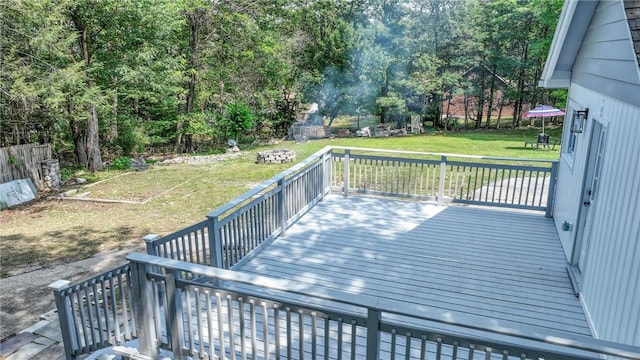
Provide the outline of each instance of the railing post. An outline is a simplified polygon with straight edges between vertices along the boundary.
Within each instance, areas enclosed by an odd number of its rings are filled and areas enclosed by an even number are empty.
[[[439,183],[438,191],[437,204],[439,206],[443,205],[444,190],[445,184],[446,168],[446,164],[447,160],[446,156],[441,156],[440,170]]]
[[[182,352],[182,346],[184,342],[183,313],[182,310],[183,299],[181,291],[178,290],[176,286],[176,279],[180,277],[180,273],[178,270],[174,270],[166,273],[165,279],[168,303],[168,332],[169,342],[175,359],[179,360],[183,359]],[[190,332],[189,336],[193,336]]]
[[[380,359],[379,349],[380,347],[380,332],[379,332],[381,317],[381,312],[376,309],[369,308],[367,315],[367,342],[366,359]]]
[[[344,155],[344,197],[348,197],[349,195],[350,172],[350,150],[346,148]]]
[[[222,243],[219,218],[218,216],[208,216],[208,238],[209,244],[210,266],[217,268],[223,268],[224,266],[222,254]]]
[[[285,180],[284,177],[278,180],[278,186],[280,190],[279,204],[279,211],[281,218],[281,236],[286,238],[287,218],[287,208],[286,204],[287,204]]]
[[[145,240],[147,254],[155,256],[159,256],[154,246],[153,242],[159,239],[159,236],[155,234],[149,234],[143,237],[144,242]]]
[[[545,215],[547,218],[551,218],[553,215],[553,205],[555,197],[555,190],[557,181],[558,161],[551,162],[552,163],[549,187],[546,206]]]
[[[330,187],[330,180],[329,176],[331,167],[331,150],[324,153],[321,158],[322,164],[322,185],[321,183],[322,190],[321,197],[320,201],[324,201],[327,194],[328,193],[327,188]]]
[[[157,342],[155,338],[155,328],[153,316],[153,302],[152,285],[148,279],[148,271],[149,267],[145,264],[139,262],[131,261],[132,297],[131,301],[133,307],[136,326],[136,330],[138,335],[138,349],[140,354],[153,358],[156,358],[158,354]]]
[[[64,346],[65,356],[67,360],[73,359],[72,353],[74,349],[78,349],[77,337],[71,313],[71,305],[67,296],[63,295],[63,292],[69,288],[70,281],[64,280],[58,280],[48,286],[53,292],[59,319],[62,338]]]

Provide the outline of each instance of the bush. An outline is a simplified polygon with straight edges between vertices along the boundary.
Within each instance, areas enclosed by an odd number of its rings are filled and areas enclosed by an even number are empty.
[[[238,140],[239,135],[254,126],[254,115],[251,109],[246,105],[242,103],[234,103],[226,106],[225,113],[221,121],[221,125],[226,129],[226,135],[233,139]]]
[[[111,168],[115,170],[126,170],[130,168],[131,162],[131,158],[127,156],[121,156],[114,159]]]

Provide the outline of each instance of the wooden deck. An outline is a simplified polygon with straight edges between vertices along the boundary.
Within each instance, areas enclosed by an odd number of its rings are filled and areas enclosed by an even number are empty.
[[[543,212],[528,212],[488,208],[455,206],[439,207],[424,203],[355,196],[348,198],[332,195],[312,209],[288,230],[285,238],[279,238],[240,265],[236,270],[279,278],[289,279],[315,286],[403,301],[410,308],[415,303],[448,312],[488,317],[515,326],[530,326],[575,334],[591,335],[582,307],[572,288],[566,272],[566,261],[552,220],[545,218]]]

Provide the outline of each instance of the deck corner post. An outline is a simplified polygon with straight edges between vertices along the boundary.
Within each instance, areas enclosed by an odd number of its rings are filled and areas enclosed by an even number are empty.
[[[380,359],[380,353],[379,355],[380,345],[380,331],[381,313],[378,309],[368,308],[367,317],[367,342],[366,359]]]
[[[216,216],[208,216],[208,234],[210,262],[210,266],[216,268],[222,268],[224,267],[222,255],[222,243],[219,218],[216,214]]]
[[[555,193],[557,181],[557,175],[559,162],[555,160],[552,164],[551,170],[549,187],[546,206],[545,213],[545,217],[550,218],[553,216],[553,205],[555,198]]]
[[[63,294],[65,290],[69,289],[70,281],[64,280],[58,280],[47,286],[54,291],[53,292],[60,325],[65,354],[65,358],[69,360],[73,359],[72,352],[78,347],[77,338],[73,324],[73,320],[71,312],[72,311],[71,304],[68,297]]]
[[[438,187],[438,192],[437,203],[438,207],[443,205],[444,191],[445,184],[446,170],[447,159],[446,156],[441,156],[440,169],[440,173]]]
[[[286,203],[287,205],[286,190],[286,182],[284,177],[278,180],[278,186],[280,194],[279,201],[279,209],[281,224],[280,223],[281,229],[281,236],[286,238],[287,218],[287,208]]]
[[[152,285],[148,278],[148,273],[151,266],[140,262],[131,260],[132,298],[132,304],[138,338],[138,347],[139,353],[147,357],[156,358],[158,354],[158,350],[155,335],[155,328],[153,316],[154,311],[152,306],[153,302]]]
[[[344,155],[344,196],[345,198],[349,196],[350,171],[350,150],[346,148]]]
[[[169,334],[168,332],[169,343],[175,359],[183,360],[182,351],[184,340],[183,311],[182,306],[183,302],[182,293],[177,288],[176,281],[180,276],[179,270],[174,270],[167,273],[165,278],[168,303],[167,305],[169,314],[168,321],[169,321],[168,328]]]
[[[154,242],[158,240],[160,238],[159,235],[153,234],[149,234],[145,236],[144,235],[143,239],[146,245],[146,251],[148,255],[158,256],[157,252],[154,246]]]

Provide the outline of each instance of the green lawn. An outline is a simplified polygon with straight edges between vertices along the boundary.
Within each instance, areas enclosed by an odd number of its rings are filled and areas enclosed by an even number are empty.
[[[98,252],[134,243],[142,244],[141,238],[148,233],[166,234],[204,219],[207,212],[227,202],[267,179],[288,168],[292,164],[268,165],[255,165],[256,152],[271,148],[288,148],[296,150],[297,160],[302,160],[327,145],[478,155],[515,158],[558,159],[560,150],[551,151],[524,149],[523,135],[534,140],[538,131],[534,129],[525,131],[478,131],[439,133],[389,138],[356,138],[312,140],[305,143],[284,142],[275,146],[252,149],[239,158],[218,163],[201,165],[176,164],[170,165],[156,165],[145,171],[128,174],[110,172],[99,174],[104,181],[78,191],[89,192],[89,198],[141,202],[134,204],[42,200],[0,212],[0,243],[2,254],[0,275],[4,277],[26,265],[38,267],[89,257]],[[551,129],[551,135],[559,136],[559,129]]]

